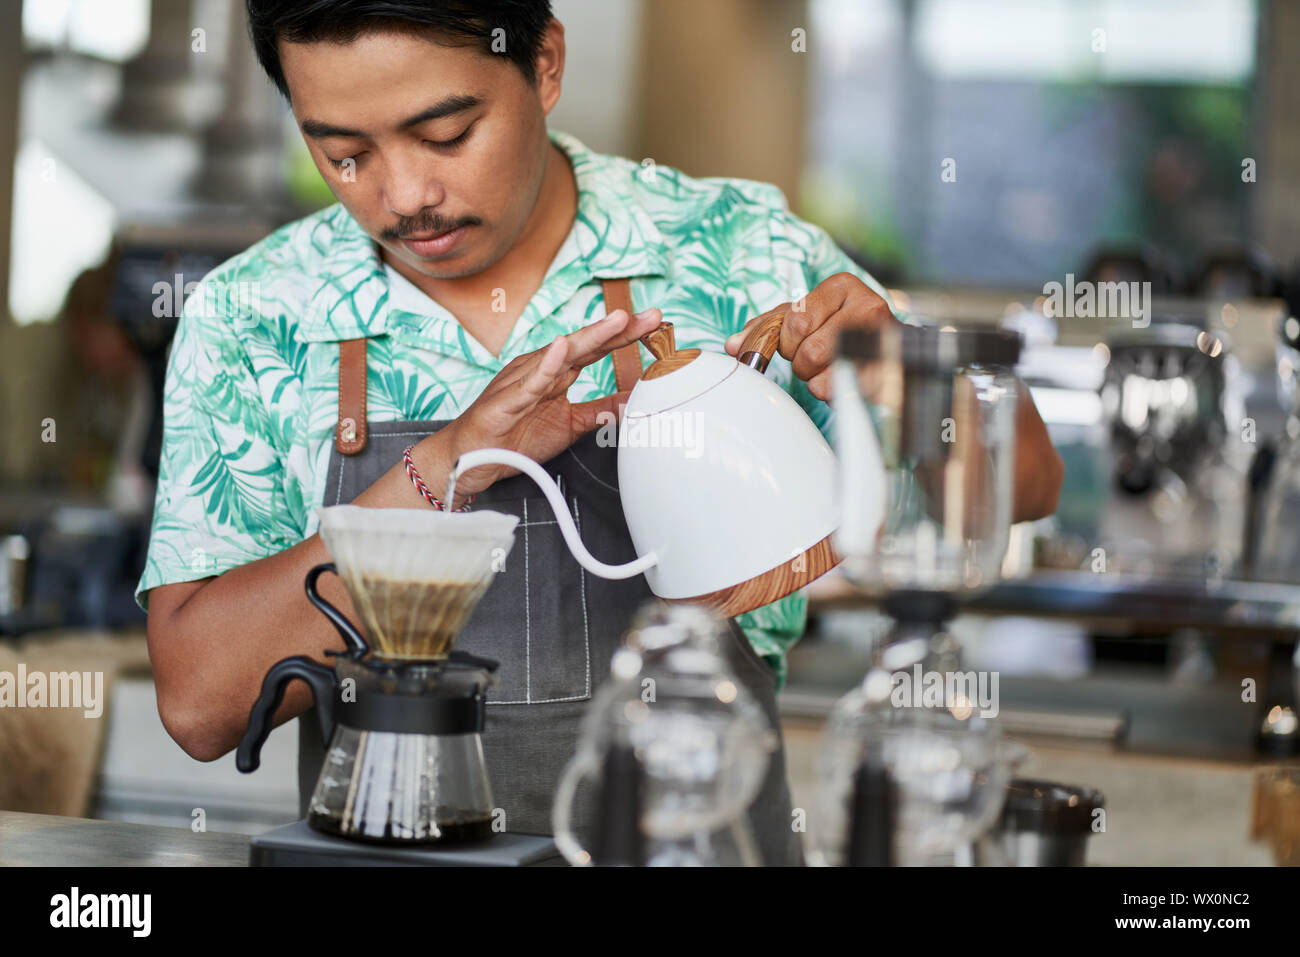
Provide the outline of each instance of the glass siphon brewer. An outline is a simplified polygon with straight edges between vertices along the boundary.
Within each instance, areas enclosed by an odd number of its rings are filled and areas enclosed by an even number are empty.
[[[1020,354],[1020,336],[1006,330],[892,323],[879,330],[845,330],[831,371],[841,520],[835,541],[846,580],[876,599],[893,622],[861,684],[835,704],[818,759],[818,804],[809,819],[810,860],[818,865],[923,864],[949,859],[995,822],[1016,753],[1000,736],[987,681],[961,670],[960,650],[945,627],[964,599],[996,583],[1010,536],[1018,383],[1013,370]]]
[[[776,739],[762,706],[735,676],[723,650],[726,622],[700,605],[651,603],[641,611],[611,663],[611,676],[592,701],[575,754],[562,775],[553,807],[553,826],[557,847],[571,864],[642,866],[753,866],[761,863],[746,813],[760,791]],[[596,809],[591,833],[575,834],[573,809],[584,785],[595,791]]]

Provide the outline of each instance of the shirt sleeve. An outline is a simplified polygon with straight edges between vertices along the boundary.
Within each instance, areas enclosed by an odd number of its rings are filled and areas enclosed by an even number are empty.
[[[249,317],[211,310],[213,300],[203,294],[207,281],[187,300],[172,347],[165,380],[164,428],[158,485],[145,569],[136,589],[137,603],[146,608],[149,590],[157,586],[206,578],[282,551],[302,539],[286,494],[285,451],[277,447],[274,429],[241,337],[250,333],[255,322]]]
[[[823,228],[800,219],[783,209],[774,213],[772,230],[773,254],[777,271],[786,276],[792,300],[796,300],[829,278],[840,273],[848,273],[856,277],[880,296],[898,317],[902,317],[885,288],[841,249]],[[786,388],[824,434],[828,441],[832,440],[831,430],[832,414],[828,404],[813,396],[805,382],[790,374],[786,380]]]

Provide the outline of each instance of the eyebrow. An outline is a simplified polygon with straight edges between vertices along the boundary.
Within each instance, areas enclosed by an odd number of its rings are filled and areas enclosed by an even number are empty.
[[[482,99],[478,96],[466,94],[458,94],[446,98],[418,113],[401,121],[398,125],[398,129],[407,129],[425,122],[463,112],[482,104]],[[367,139],[370,135],[362,130],[344,127],[313,119],[307,119],[302,122],[301,129],[304,134],[314,139],[341,137]]]

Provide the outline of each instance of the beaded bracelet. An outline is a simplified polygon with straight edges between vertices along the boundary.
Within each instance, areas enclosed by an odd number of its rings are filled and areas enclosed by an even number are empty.
[[[403,454],[403,460],[407,474],[416,489],[435,509],[446,510],[444,505],[438,498],[434,496],[421,477],[412,459],[413,444],[406,448]],[[464,505],[454,511],[466,512],[477,496],[472,494]]]

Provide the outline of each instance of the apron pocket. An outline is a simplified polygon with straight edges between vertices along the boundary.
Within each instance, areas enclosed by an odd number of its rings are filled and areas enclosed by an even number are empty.
[[[457,641],[455,647],[501,661],[497,686],[489,691],[488,706],[556,703],[588,699],[592,691],[592,651],[587,599],[588,576],[569,552],[548,501],[538,494],[521,500],[492,502],[485,507],[520,516],[514,546]],[[581,532],[580,511],[569,504]]]

